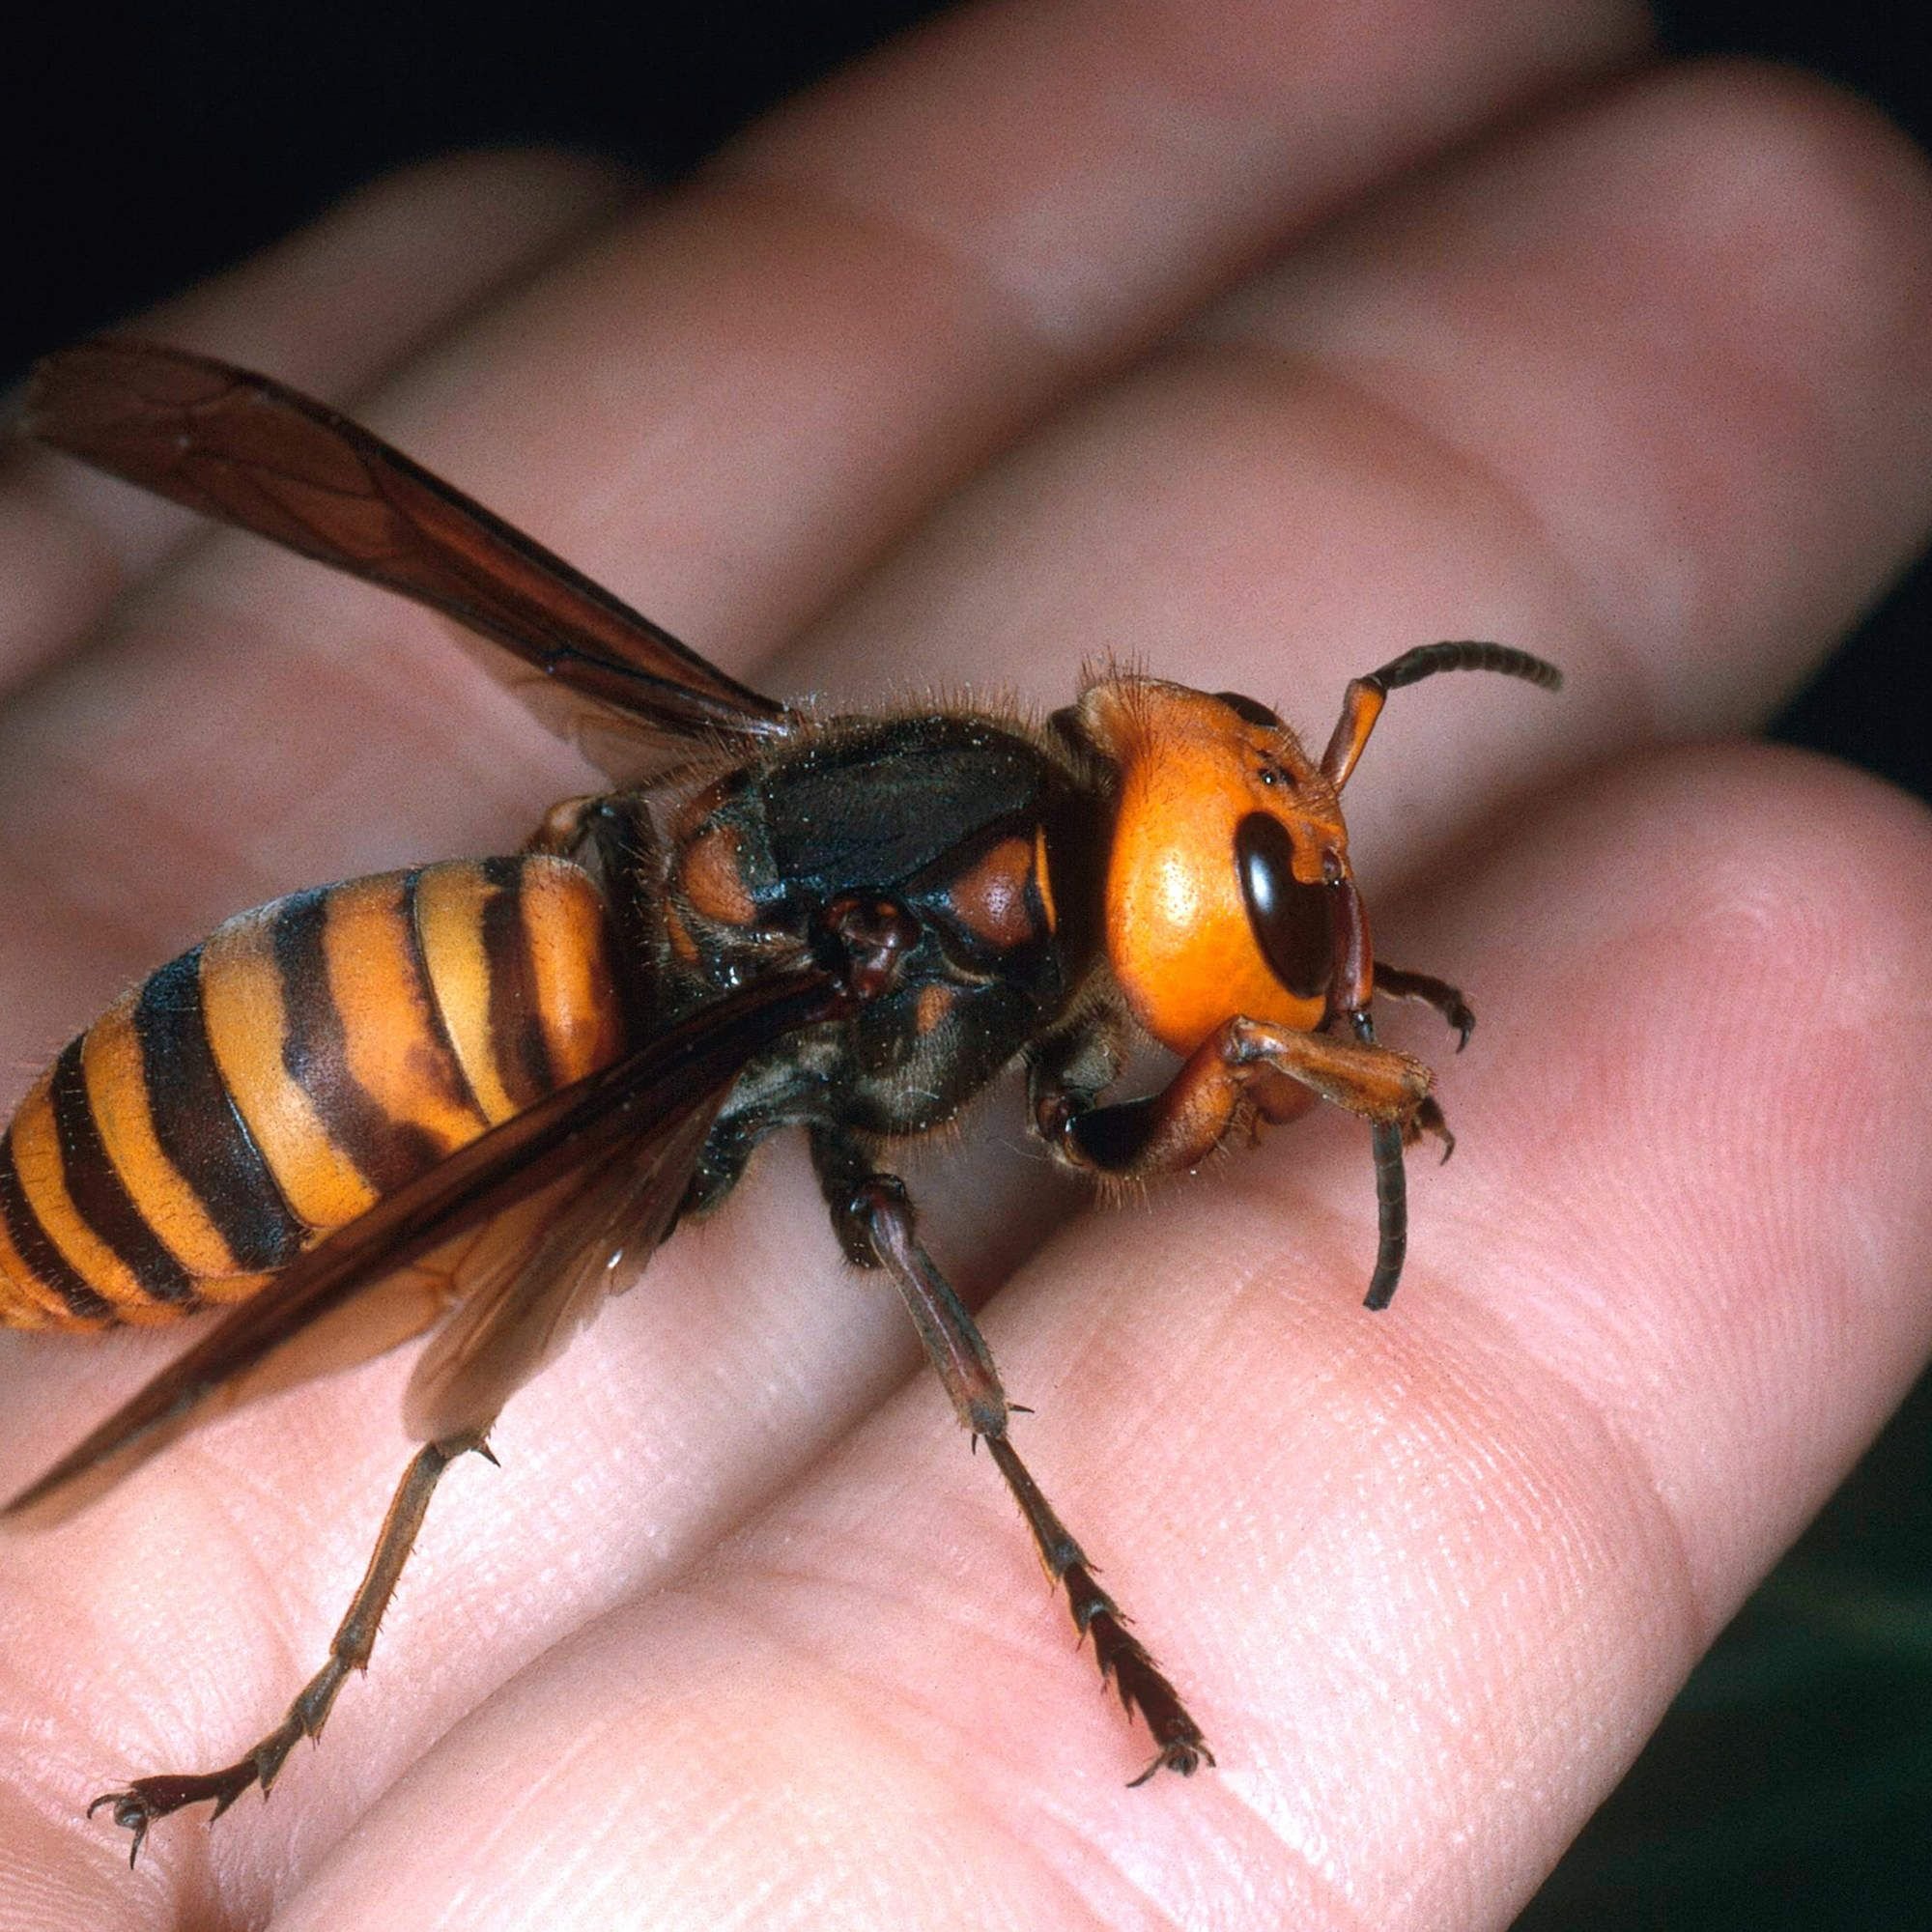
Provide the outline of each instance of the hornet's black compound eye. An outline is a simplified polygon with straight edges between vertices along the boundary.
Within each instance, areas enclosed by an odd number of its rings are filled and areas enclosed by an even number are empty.
[[[1325,993],[1334,964],[1333,895],[1325,885],[1302,885],[1293,876],[1293,842],[1280,822],[1261,812],[1243,817],[1236,832],[1236,857],[1251,927],[1272,973],[1297,998],[1316,998]]]

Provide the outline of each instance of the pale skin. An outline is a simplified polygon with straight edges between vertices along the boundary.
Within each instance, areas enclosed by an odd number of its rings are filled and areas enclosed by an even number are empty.
[[[1355,863],[1387,956],[1466,987],[1482,1022],[1460,1061],[1427,1011],[1392,1009],[1381,1032],[1435,1063],[1460,1151],[1446,1172],[1413,1162],[1409,1272],[1389,1314],[1363,1312],[1375,1201],[1361,1126],[1320,1117],[1106,1214],[1023,1158],[1018,1095],[999,1094],[953,1156],[904,1163],[932,1248],[982,1308],[1029,1462],[1207,1730],[1220,1768],[1126,1790],[1149,1747],[1096,1691],[994,1471],[967,1449],[889,1290],[842,1265],[799,1150],[774,1151],[712,1227],[686,1235],[500,1422],[500,1473],[471,1458],[445,1482],[371,1667],[273,1796],[157,1825],[137,1870],[86,1799],[131,1775],[220,1764],[264,1729],[321,1658],[403,1459],[395,1360],[199,1435],[60,1533],[0,1548],[0,1923],[9,1927],[952,1925],[1504,1926],[1654,1725],[1691,1662],[1870,1438],[1932,1345],[1932,1167],[1919,1069],[1932,1052],[1932,831],[1918,807],[1837,767],[1738,745],[1921,543],[1932,515],[1932,189],[1919,157],[1867,111],[1788,74],[1644,67],[1640,20],[1610,4],[1397,4],[1349,11],[1049,4],[965,12],[754,129],[692,189],[646,201],[581,163],[500,156],[404,177],[146,327],[334,399],[747,677],[848,702],[965,681],[1056,706],[1103,653],[1276,705],[1320,748],[1350,676],[1434,636],[1500,637],[1565,667],[1561,697],[1474,677],[1397,693],[1347,797]],[[120,988],[241,906],[317,879],[511,845],[588,776],[413,611],[43,459],[9,455],[0,487],[3,1054],[15,1091]],[[0,1341],[0,1478],[24,1481],[177,1345]]]

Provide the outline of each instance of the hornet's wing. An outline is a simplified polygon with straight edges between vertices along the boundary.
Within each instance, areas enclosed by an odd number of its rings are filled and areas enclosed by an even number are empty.
[[[336,412],[267,378],[200,355],[138,341],[102,337],[50,355],[36,365],[18,419],[24,433],[152,492],[425,604],[512,654],[490,665],[542,719],[618,779],[629,779],[664,760],[665,739],[743,748],[787,734],[798,721],[785,706],[740,684],[535,541]]]

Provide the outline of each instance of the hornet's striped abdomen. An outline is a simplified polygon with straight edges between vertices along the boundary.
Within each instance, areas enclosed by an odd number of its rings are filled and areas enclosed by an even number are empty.
[[[0,1145],[0,1323],[82,1328],[167,1321],[208,1302],[242,1299],[310,1244],[494,1125],[614,1059],[623,1047],[622,1006],[605,902],[585,872],[559,858],[533,856],[432,866],[293,895],[227,922],[202,946],[161,968],[74,1040],[24,1099]]]

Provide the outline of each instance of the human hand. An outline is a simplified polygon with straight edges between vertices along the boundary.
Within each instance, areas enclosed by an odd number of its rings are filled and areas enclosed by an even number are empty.
[[[148,329],[322,391],[762,686],[856,701],[965,683],[1054,706],[1100,653],[1273,703],[1320,742],[1348,676],[1438,635],[1497,636],[1564,664],[1562,698],[1471,678],[1397,696],[1349,800],[1381,952],[1467,985],[1483,1024],[1460,1062],[1422,1020],[1390,1031],[1436,1062],[1462,1151],[1446,1175],[1416,1165],[1410,1271],[1388,1316],[1361,1312],[1374,1206],[1360,1127],[1314,1120],[1135,1208],[1088,1214],[1043,1180],[997,1094],[952,1151],[908,1168],[940,1258],[980,1290],[1028,1457],[1208,1730],[1220,1769],[1125,1791],[1148,1748],[1094,1689],[992,1470],[968,1456],[885,1291],[841,1267],[797,1151],[775,1152],[717,1223],[685,1233],[500,1426],[501,1475],[470,1463],[448,1479],[369,1673],[264,1806],[157,1827],[134,1879],[80,1801],[129,1774],[220,1763],[270,1722],[322,1655],[405,1451],[391,1421],[403,1362],[305,1391],[199,1435],[66,1531],[4,1550],[0,1891],[21,1924],[626,1924],[802,1916],[828,1923],[1502,1924],[1634,1750],[1695,1653],[1850,1462],[1924,1356],[1925,1153],[1916,1145],[1929,847],[1921,813],[1872,784],[1793,754],[1682,743],[1756,724],[1922,538],[1932,503],[1927,188],[1919,163],[1865,114],[1797,79],[1734,68],[1601,79],[1637,44],[1628,11],[1580,5],[1352,13],[1326,42],[1276,11],[963,14],[788,110],[679,193],[611,212],[611,183],[548,160],[467,162],[406,178]],[[0,507],[15,700],[0,731],[11,1052],[23,1081],[117,989],[242,905],[318,879],[507,844],[583,776],[414,611],[41,459],[17,459]],[[28,1477],[171,1344],[8,1339],[9,1479]]]

